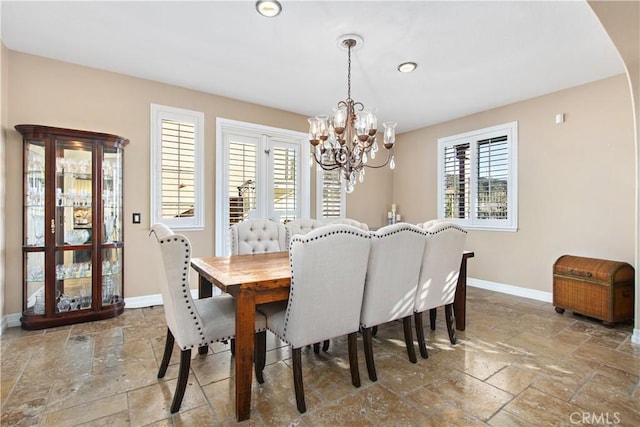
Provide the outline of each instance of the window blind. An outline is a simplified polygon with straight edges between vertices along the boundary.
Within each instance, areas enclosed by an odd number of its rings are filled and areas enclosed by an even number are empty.
[[[241,221],[249,217],[249,211],[256,208],[256,167],[257,161],[255,144],[236,142],[229,142],[229,168],[228,183],[229,205],[230,213],[228,226]]]
[[[342,190],[340,180],[339,169],[326,171],[322,169],[322,218],[337,218],[341,217],[342,205]]]
[[[161,143],[162,147],[161,162],[161,178],[162,212],[162,218],[194,217],[195,195],[195,124],[187,123],[164,119],[161,122]]]
[[[445,148],[443,166],[445,218],[460,218],[469,219],[470,209],[469,203],[470,199],[470,143],[464,143],[462,144],[449,146]]]
[[[476,213],[478,219],[506,219],[508,214],[508,176],[509,172],[508,165],[508,138],[507,135],[483,140],[477,141],[477,192]]]

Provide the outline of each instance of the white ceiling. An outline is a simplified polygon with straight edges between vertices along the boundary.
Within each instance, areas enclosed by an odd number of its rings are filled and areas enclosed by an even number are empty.
[[[256,14],[254,1],[138,1],[122,2],[102,1],[45,2],[1,1],[2,41],[10,49],[230,97],[306,115],[329,113],[334,105],[347,96],[347,53],[337,47],[336,39],[345,33],[356,33],[364,38],[364,46],[353,53],[352,78],[352,99],[377,108],[380,120],[397,120],[400,133],[622,73],[623,65],[614,47],[586,1],[471,2],[397,1],[282,1],[283,11],[277,18],[265,18]],[[416,61],[419,65],[413,74],[401,74],[395,69],[402,61]]]

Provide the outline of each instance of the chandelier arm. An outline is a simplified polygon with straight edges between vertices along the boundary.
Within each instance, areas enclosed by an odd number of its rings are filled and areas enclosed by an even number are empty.
[[[337,169],[342,168],[342,165],[334,162],[333,164],[326,164],[322,163],[320,158],[317,157],[317,153],[314,151],[313,153],[314,159],[317,165],[319,165],[323,170],[327,170],[328,171]]]
[[[387,154],[388,154],[387,158],[384,163],[383,163],[379,165],[375,165],[363,164],[363,167],[371,168],[373,169],[385,167],[389,162],[392,156],[392,154],[391,150],[388,150]]]

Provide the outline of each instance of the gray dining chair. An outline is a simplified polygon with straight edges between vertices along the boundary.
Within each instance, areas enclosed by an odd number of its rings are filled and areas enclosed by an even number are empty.
[[[181,351],[178,381],[170,409],[171,413],[178,412],[185,392],[189,374],[192,349],[207,346],[211,343],[230,339],[235,336],[235,302],[233,297],[227,294],[203,299],[192,299],[189,281],[191,246],[189,241],[184,235],[176,234],[163,224],[155,224],[151,229],[159,244],[163,261],[165,274],[160,281],[161,290],[167,327],[167,334],[163,357],[158,373],[158,378],[164,377],[170,361],[174,344],[177,343]],[[262,374],[265,363],[266,347],[266,317],[256,312],[255,337],[255,354],[254,359],[256,376],[259,383],[264,381]]]
[[[259,307],[267,319],[267,328],[292,347],[293,378],[297,407],[300,413],[306,412],[302,374],[301,349],[305,346],[332,338],[347,335],[348,339],[349,359],[352,383],[356,387],[360,387],[357,353],[357,338],[371,238],[368,232],[348,225],[334,224],[313,230],[305,235],[295,235],[292,239],[289,253],[291,269],[291,283],[288,301],[268,304]]]
[[[442,221],[433,224],[425,230],[427,234],[426,243],[420,274],[418,289],[416,294],[414,310],[415,325],[420,352],[423,358],[428,358],[428,354],[424,336],[422,313],[427,310],[433,310],[441,306],[445,306],[445,319],[451,344],[456,344],[455,328],[453,324],[453,305],[467,233],[463,228],[456,224]]]
[[[372,342],[372,328],[399,319],[403,320],[404,337],[409,359],[412,363],[417,363],[412,334],[411,319],[413,313],[421,265],[426,242],[426,233],[414,225],[406,223],[399,223],[383,227],[370,234],[372,239],[366,277],[364,295],[360,319],[365,357],[369,378],[373,381],[377,381]]]

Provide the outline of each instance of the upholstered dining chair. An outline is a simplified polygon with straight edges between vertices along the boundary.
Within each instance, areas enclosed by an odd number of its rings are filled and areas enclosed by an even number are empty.
[[[349,360],[352,383],[355,387],[360,387],[357,353],[357,337],[371,238],[368,232],[348,225],[333,224],[313,230],[305,235],[295,235],[292,239],[289,252],[291,271],[291,283],[288,301],[263,305],[259,308],[267,316],[267,328],[292,347],[293,377],[297,407],[300,413],[306,412],[302,374],[301,349],[305,346],[339,336],[348,335]]]
[[[294,235],[299,234],[303,235],[315,229],[327,224],[319,220],[308,218],[298,218],[285,223],[286,237],[286,242],[284,250],[288,250],[291,239]]]
[[[426,233],[414,225],[406,223],[398,223],[383,227],[370,234],[372,239],[366,278],[362,309],[360,317],[365,357],[369,378],[373,381],[377,380],[372,344],[372,329],[376,326],[399,319],[403,320],[405,342],[409,359],[413,363],[417,363],[413,340],[411,322],[426,239]]]
[[[353,226],[361,229],[365,231],[369,231],[369,228],[367,224],[353,219],[347,218],[338,218],[338,219],[331,221],[330,224],[344,224]]]
[[[291,239],[294,235],[299,234],[303,235],[319,227],[326,225],[324,222],[314,219],[306,218],[297,218],[285,224],[286,234],[286,243],[285,250],[288,250]],[[322,347],[323,351],[327,351],[330,344],[329,340],[325,340]],[[320,352],[320,343],[315,343],[313,346],[315,354]]]
[[[235,336],[235,302],[232,296],[227,294],[210,298],[193,299],[190,292],[189,279],[191,248],[189,240],[184,235],[176,234],[163,224],[155,224],[151,229],[159,243],[164,264],[165,276],[160,284],[167,327],[167,334],[163,357],[157,376],[163,379],[169,364],[175,342],[181,350],[178,380],[170,410],[172,414],[178,412],[185,392],[189,374],[192,349],[202,347],[218,341],[227,340]],[[256,313],[255,360],[255,369],[258,382],[263,383],[262,373],[265,364],[266,344],[266,320],[263,314]]]
[[[236,255],[286,251],[286,231],[284,225],[268,219],[254,218],[250,218],[230,226],[231,254]]]
[[[453,324],[453,304],[467,232],[461,227],[453,223],[438,221],[425,230],[427,234],[427,241],[423,257],[418,288],[415,300],[414,313],[417,338],[422,358],[429,358],[424,337],[422,313],[427,310],[435,309],[441,306],[445,306],[445,318],[451,345],[456,343],[455,328]]]
[[[416,224],[420,229],[426,230],[438,223],[445,222],[444,220],[438,219],[434,219],[421,223]],[[430,328],[433,332],[436,328],[437,308],[433,308],[429,310],[430,320]]]

